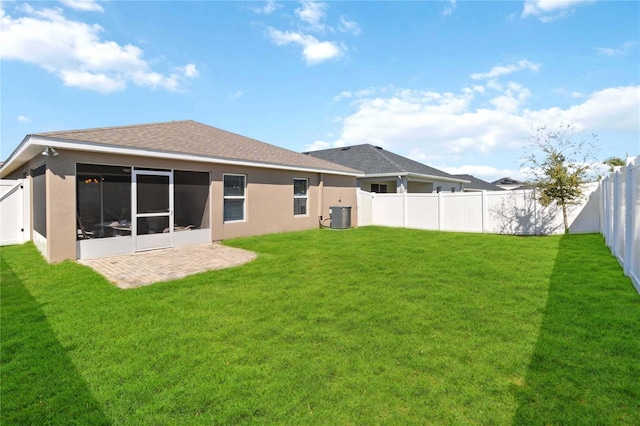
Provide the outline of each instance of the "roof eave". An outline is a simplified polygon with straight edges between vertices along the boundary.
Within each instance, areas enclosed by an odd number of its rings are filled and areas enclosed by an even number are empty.
[[[451,177],[447,177],[434,175],[422,174],[413,173],[409,173],[408,176],[411,178],[425,179],[442,181],[446,182],[463,183],[471,183],[469,182],[471,181],[462,179]]]
[[[303,171],[356,177],[360,174],[354,170],[353,172],[322,168],[269,163],[191,154],[183,154],[174,152],[151,150],[87,142],[83,142],[33,135],[28,135],[0,170],[0,177],[8,175],[34,156],[34,150],[26,150],[30,147],[37,147],[37,151],[43,147],[48,146],[58,149],[104,153],[179,160],[244,166],[296,171]],[[27,153],[19,164],[14,164],[23,153]]]
[[[420,180],[434,181],[434,180],[447,182],[464,183],[470,183],[470,181],[462,179],[433,175],[406,172],[402,171],[403,172],[388,173],[362,174],[357,177],[362,178],[387,178],[391,177],[395,178],[400,177],[405,177]]]
[[[32,142],[34,138],[33,135],[28,134],[21,142],[2,165],[0,169],[0,178],[4,178],[19,168],[31,159],[37,154],[41,147]]]

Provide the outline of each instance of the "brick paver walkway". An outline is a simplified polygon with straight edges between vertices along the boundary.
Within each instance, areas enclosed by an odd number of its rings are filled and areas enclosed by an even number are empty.
[[[255,259],[257,255],[249,251],[225,246],[218,243],[203,244],[179,247],[109,257],[97,259],[79,260],[81,264],[91,267],[117,286],[124,289],[149,285],[158,282],[179,279],[189,275],[209,270],[220,269],[241,265]]]

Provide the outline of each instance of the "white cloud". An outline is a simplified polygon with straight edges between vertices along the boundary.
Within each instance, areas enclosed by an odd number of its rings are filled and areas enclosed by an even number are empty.
[[[198,77],[199,73],[194,64],[188,64],[183,68],[183,72],[186,77],[193,78]]]
[[[188,64],[177,73],[164,75],[150,69],[150,64],[143,59],[143,51],[136,46],[129,44],[123,46],[113,41],[104,41],[99,37],[104,30],[101,26],[67,19],[61,9],[35,9],[25,3],[20,9],[27,14],[21,17],[13,18],[0,9],[0,22],[3,30],[0,34],[0,59],[21,61],[35,64],[58,76],[66,86],[74,87],[106,93],[124,89],[129,82],[142,86],[177,91],[185,78],[193,78],[198,74],[194,64]]]
[[[583,4],[592,3],[594,0],[525,0],[524,8],[521,17],[523,18],[531,16],[537,17],[544,23],[551,22],[555,20],[563,18],[569,15],[574,7]]]
[[[60,0],[62,4],[70,8],[81,11],[89,11],[102,12],[105,10],[94,0]]]
[[[339,30],[343,32],[347,32],[357,36],[361,33],[361,29],[358,23],[354,21],[350,21],[345,18],[344,16],[340,16],[340,19]]]
[[[20,122],[25,123],[30,121],[29,118],[23,115],[19,115],[16,119]]]
[[[334,28],[325,24],[327,15],[328,3],[311,0],[300,0],[300,7],[295,9],[295,14],[299,21],[295,23],[295,29],[284,31],[271,27],[267,28],[266,36],[274,43],[279,46],[294,44],[301,46],[304,59],[307,65],[314,65],[332,59],[344,56],[349,48],[342,42],[336,41],[322,41],[308,33],[318,33],[322,34],[337,32]],[[344,16],[340,16],[339,31],[348,32],[357,36],[362,30],[355,21],[348,21]]]
[[[531,97],[531,92],[526,88],[519,84],[513,82],[509,82],[505,85],[497,84],[493,84],[488,87],[499,90],[502,93],[489,101],[496,107],[496,110],[511,113],[515,113],[525,101]],[[485,93],[480,91],[476,90],[480,93]]]
[[[89,72],[68,70],[60,70],[59,74],[65,86],[83,88],[81,89],[91,90],[103,93],[109,93],[115,91],[124,89],[126,86],[126,82],[121,79],[114,79],[109,77],[104,74],[94,74]]]
[[[575,123],[583,128],[598,129],[621,132],[640,133],[640,86],[624,86],[620,87],[609,88],[595,92],[589,95],[584,102],[570,107],[566,109],[552,108],[535,111],[526,111],[524,115],[533,122],[540,122],[545,123],[562,121]]]
[[[344,99],[348,99],[353,97],[353,93],[349,91],[344,91],[339,94],[335,96],[334,95],[333,101],[338,102]]]
[[[267,0],[264,5],[265,6],[259,7],[255,7],[250,10],[252,10],[256,13],[260,14],[269,15],[283,6],[275,2],[277,1],[274,0]]]
[[[314,65],[325,61],[343,56],[346,51],[346,47],[335,42],[324,41],[320,41],[313,36],[294,32],[285,32],[272,28],[268,28],[268,37],[277,45],[287,45],[292,43],[300,46],[304,49],[302,53],[307,65]]]
[[[303,151],[304,152],[315,151],[320,150],[327,149],[332,147],[332,144],[328,142],[320,140],[319,140],[304,146]]]
[[[621,56],[625,55],[630,52],[632,48],[638,44],[638,42],[625,42],[620,47],[616,48],[607,48],[599,47],[595,48],[597,52],[603,55],[608,56]]]
[[[521,60],[516,63],[504,66],[494,66],[489,72],[485,73],[474,73],[469,76],[475,80],[487,79],[491,79],[505,75],[507,75],[517,71],[524,70],[528,70],[536,72],[540,69],[540,64],[533,63],[527,60]]]
[[[326,15],[327,4],[310,0],[303,0],[299,2],[301,3],[302,7],[294,10],[297,17],[311,26],[311,29],[318,31],[324,31],[327,27],[321,22],[325,19]]]
[[[385,93],[389,90],[395,88],[392,86],[385,86],[387,87],[376,88],[372,88],[374,87],[359,90],[354,92],[348,91],[344,91],[334,97],[332,101],[338,102],[344,99],[361,98],[374,95],[376,93]]]
[[[354,111],[343,119],[336,139],[331,142],[331,147],[369,143],[401,152],[411,152],[411,158],[428,159],[433,164],[465,158],[480,158],[484,155],[493,156],[520,151],[527,143],[526,137],[530,134],[531,124],[546,123],[551,125],[562,122],[572,122],[589,132],[621,132],[628,135],[640,133],[640,86],[615,87],[597,91],[568,108],[522,109],[532,92],[513,81],[502,85],[502,91],[496,97],[493,89],[484,92],[475,88],[464,88],[458,93],[443,93],[395,88],[384,95],[378,92],[368,97],[356,98],[353,92],[344,92],[338,97],[349,98],[344,93],[350,93]]]
[[[443,16],[447,16],[451,15],[456,8],[457,7],[456,0],[450,0],[449,6],[448,4],[442,12]]]
[[[242,97],[243,96],[243,92],[239,90],[235,92],[228,95],[227,98],[227,99],[232,100],[236,100]]]
[[[576,98],[574,99],[583,98],[587,96],[583,93],[578,91],[569,92],[567,89],[563,88],[553,89],[552,92],[566,97]]]

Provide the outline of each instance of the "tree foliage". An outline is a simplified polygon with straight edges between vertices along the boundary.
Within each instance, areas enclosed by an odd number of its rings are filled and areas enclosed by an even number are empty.
[[[606,159],[602,162],[602,163],[608,166],[609,166],[609,172],[613,172],[615,167],[618,166],[623,166],[626,164],[625,160],[619,157],[610,157]]]
[[[530,144],[523,163],[530,178],[530,184],[536,188],[536,195],[540,203],[545,206],[555,204],[562,208],[565,232],[569,231],[567,212],[567,207],[580,201],[583,195],[584,184],[588,181],[589,173],[595,162],[593,154],[597,137],[594,133],[587,136],[572,123],[558,125],[558,129],[549,129],[544,125],[534,128],[529,138]]]

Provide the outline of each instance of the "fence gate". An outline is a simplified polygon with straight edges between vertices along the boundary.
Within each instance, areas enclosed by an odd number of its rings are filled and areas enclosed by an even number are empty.
[[[24,243],[30,239],[30,234],[29,223],[30,225],[29,181],[24,178],[19,180],[0,180],[0,246]]]

